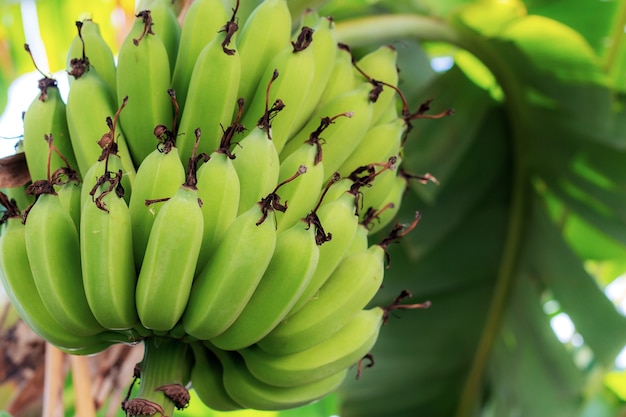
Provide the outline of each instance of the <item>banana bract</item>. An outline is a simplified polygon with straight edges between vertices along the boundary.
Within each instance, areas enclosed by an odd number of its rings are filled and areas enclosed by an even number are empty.
[[[52,86],[46,103],[39,98],[25,112],[26,157],[39,185],[28,189],[36,197],[32,205],[19,207],[3,193],[1,204],[11,208],[0,243],[1,281],[25,321],[51,343],[73,354],[93,354],[115,343],[144,343],[139,393],[121,404],[127,415],[172,415],[174,409],[187,406],[189,381],[209,407],[225,410],[248,408],[278,410],[299,406],[317,400],[337,388],[375,343],[386,309],[368,305],[382,282],[387,245],[408,231],[391,225],[408,179],[399,168],[405,132],[413,117],[399,92],[394,49],[384,48],[358,58],[334,39],[332,18],[311,13],[292,23],[286,0],[264,0],[245,22],[239,20],[236,7],[228,11],[219,0],[197,0],[178,21],[180,29],[170,27],[180,9],[168,1],[140,1],[135,21],[112,74],[100,70],[93,41],[80,48],[73,41],[70,54],[76,78],[71,84],[68,117]],[[94,90],[84,88],[83,72],[108,95],[107,107],[92,97]],[[73,172],[72,189],[61,179]],[[372,229],[382,233],[385,238],[372,241]],[[222,19],[212,23],[206,29],[206,15]],[[68,190],[81,199],[68,204]]]

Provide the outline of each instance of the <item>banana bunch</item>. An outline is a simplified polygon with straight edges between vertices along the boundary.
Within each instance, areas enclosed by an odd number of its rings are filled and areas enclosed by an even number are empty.
[[[414,119],[424,117],[423,112],[411,113],[397,85],[396,50],[385,45],[358,59],[335,39],[333,19],[308,11],[299,22],[292,22],[286,0],[263,0],[244,23],[237,18],[238,3],[228,11],[220,0],[194,0],[186,11],[182,25],[177,23],[180,11],[170,0],[141,0],[131,31],[122,45],[116,61],[92,19],[77,23],[78,35],[69,48],[67,63],[71,85],[66,103],[61,99],[54,79],[43,75],[39,94],[24,116],[24,149],[33,181],[19,200],[0,193],[0,202],[5,208],[0,246],[2,284],[25,321],[45,339],[71,354],[93,354],[115,343],[144,343],[146,354],[136,371],[141,383],[137,397],[124,399],[122,407],[128,415],[168,415],[187,404],[189,382],[205,404],[220,411],[247,408],[274,410],[294,407],[317,400],[338,387],[349,372],[373,348],[389,309],[369,305],[383,282],[388,245],[415,227],[418,217],[408,226],[396,225],[384,239],[371,243],[372,235],[392,223],[410,177],[400,169],[404,141]],[[33,202],[18,207],[16,200]]]

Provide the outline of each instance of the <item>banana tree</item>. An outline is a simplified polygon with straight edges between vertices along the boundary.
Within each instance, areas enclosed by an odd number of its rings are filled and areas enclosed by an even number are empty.
[[[418,210],[422,218],[414,231],[389,250],[391,261],[381,293],[371,304],[391,305],[395,295],[407,290],[415,301],[429,300],[432,306],[426,311],[394,311],[371,353],[375,366],[364,369],[359,379],[347,379],[334,396],[300,410],[283,411],[278,415],[345,416],[504,416],[508,415],[615,416],[624,410],[626,378],[614,361],[626,344],[626,322],[614,298],[608,298],[606,288],[619,284],[626,265],[625,113],[624,106],[626,51],[626,1],[575,1],[417,0],[412,2],[295,0],[289,2],[295,21],[309,6],[334,19],[338,40],[349,45],[356,59],[383,45],[392,45],[398,53],[399,87],[407,108],[414,110],[401,168],[410,181],[397,219],[410,224]],[[40,30],[52,70],[65,68],[65,50],[74,36],[73,19],[82,11],[78,1],[37,2]],[[14,77],[32,68],[21,50],[23,39],[21,14],[26,4],[4,3],[2,9],[4,45],[0,84],[5,90]],[[575,329],[568,340],[559,340],[551,325],[553,318],[567,315]],[[105,32],[111,45],[119,45],[128,28],[110,26]],[[180,415],[207,415],[208,410],[192,405]],[[257,2],[244,2],[240,15],[243,20]],[[129,16],[134,5],[121,2],[117,5]],[[96,2],[104,11],[112,5]]]

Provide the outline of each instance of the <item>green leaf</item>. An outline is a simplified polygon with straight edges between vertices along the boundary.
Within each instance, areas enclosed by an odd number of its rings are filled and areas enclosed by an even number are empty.
[[[626,343],[626,318],[620,315],[595,281],[585,270],[578,257],[567,245],[563,239],[561,233],[549,219],[545,212],[536,204],[533,213],[533,220],[528,235],[524,263],[528,279],[545,285],[552,293],[561,306],[563,311],[569,315],[588,346],[592,349],[595,362],[603,366],[610,366],[616,356]],[[596,317],[602,317],[602,326],[598,326]],[[594,314],[588,314],[591,310]]]
[[[433,113],[438,113],[448,108],[464,109],[471,105],[475,109],[471,112],[458,111],[453,115],[444,119],[421,119],[413,122],[414,127],[407,141],[405,148],[405,166],[415,173],[430,173],[436,177],[440,183],[447,183],[477,137],[477,132],[480,128],[486,113],[495,105],[489,94],[470,81],[456,66],[436,79],[422,91],[416,92],[411,96],[433,100],[431,107],[435,109]],[[425,187],[416,185],[413,190],[426,200],[432,202],[440,191],[441,187]]]
[[[522,275],[516,283],[503,326],[493,353],[489,375],[493,381],[491,402],[494,416],[508,415],[513,410],[523,416],[548,415],[558,417],[568,417],[576,415],[583,396],[581,388],[584,382],[584,373],[574,365],[569,352],[556,337],[542,308],[542,288],[530,276]],[[502,385],[498,382],[508,381]]]

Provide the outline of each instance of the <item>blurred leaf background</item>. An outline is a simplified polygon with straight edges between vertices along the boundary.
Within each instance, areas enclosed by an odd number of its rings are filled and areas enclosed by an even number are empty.
[[[456,115],[440,120],[417,119],[407,143],[402,168],[410,173],[435,175],[440,185],[413,182],[402,205],[400,220],[409,221],[417,210],[423,212],[419,227],[391,251],[392,264],[376,303],[389,303],[403,288],[412,291],[414,301],[431,300],[432,307],[425,311],[400,312],[383,330],[373,353],[376,364],[358,380],[349,379],[335,396],[305,409],[279,413],[239,412],[230,416],[287,416],[398,417],[497,416],[606,417],[626,414],[626,377],[624,360],[615,362],[626,343],[626,278],[620,278],[626,269],[626,0],[289,0],[295,17],[308,7],[320,7],[320,13],[334,16],[339,38],[351,46],[356,56],[390,43],[398,50],[401,88],[413,109],[431,98],[433,114],[454,107]],[[8,86],[20,75],[32,71],[32,63],[21,47],[33,31],[25,32],[24,13],[35,7],[38,27],[51,72],[65,69],[65,51],[75,33],[74,20],[89,11],[115,50],[125,35],[134,5],[132,0],[73,1],[69,0],[21,1],[0,0],[0,109],[6,105]],[[193,403],[182,415],[210,415]],[[569,332],[555,334],[556,322],[569,324]],[[244,16],[257,1],[242,2]]]

